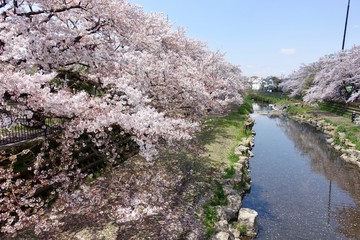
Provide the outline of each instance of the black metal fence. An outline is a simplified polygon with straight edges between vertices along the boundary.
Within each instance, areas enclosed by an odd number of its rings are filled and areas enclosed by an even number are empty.
[[[353,103],[352,105],[344,103],[331,101],[328,101],[321,104],[320,105],[323,109],[328,110],[335,113],[339,115],[343,115],[346,114],[351,115],[354,111],[357,116],[360,116],[360,105],[358,104]]]
[[[27,140],[34,139],[40,137],[46,137],[50,135],[56,134],[60,132],[62,128],[61,127],[63,120],[59,119],[45,119],[37,124],[35,125],[30,122],[25,116],[16,116],[7,114],[7,119],[6,123],[2,122],[0,124],[0,146],[2,146]]]

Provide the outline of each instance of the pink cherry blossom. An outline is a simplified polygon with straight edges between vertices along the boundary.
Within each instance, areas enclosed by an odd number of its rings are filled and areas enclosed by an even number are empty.
[[[333,100],[351,102],[358,101],[360,96],[360,46],[354,46],[353,48],[320,58],[318,61],[301,67],[290,76],[288,81],[285,81],[282,85],[284,90],[291,93],[291,95],[302,95],[304,100],[307,102],[320,102],[326,100]],[[352,92],[348,93],[344,93],[345,87],[348,86],[353,86]]]
[[[36,223],[41,217],[44,201],[35,195],[37,190],[49,185],[56,186],[53,195],[64,195],[86,176],[77,170],[78,159],[89,154],[80,151],[88,146],[111,165],[119,159],[125,146],[120,146],[114,139],[121,137],[137,143],[141,155],[148,160],[153,160],[161,143],[165,142],[170,145],[189,140],[199,128],[206,115],[224,113],[232,103],[241,103],[244,89],[244,79],[239,68],[225,61],[222,53],[209,51],[205,43],[188,38],[183,29],[173,29],[171,23],[161,14],[147,14],[139,7],[122,0],[32,0],[16,1],[4,0],[0,4],[0,106],[8,111],[0,114],[1,130],[19,124],[10,120],[10,116],[24,116],[33,121],[39,113],[44,119],[61,119],[62,133],[44,141],[40,152],[29,148],[26,154],[34,158],[34,164],[27,169],[32,178],[18,180],[18,175],[11,170],[21,153],[10,156],[1,152],[2,161],[6,161],[8,166],[0,168],[1,195],[0,221],[6,223],[0,231],[13,232],[31,223]],[[158,211],[150,207],[131,211],[126,208],[117,208],[118,213],[130,214],[130,218],[136,218],[144,212],[149,213]],[[48,229],[40,224],[37,229]],[[30,214],[30,206],[36,214]]]

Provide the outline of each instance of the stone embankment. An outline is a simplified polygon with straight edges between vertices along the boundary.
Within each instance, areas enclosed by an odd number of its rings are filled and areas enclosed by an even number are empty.
[[[256,237],[258,231],[256,221],[258,213],[252,209],[242,208],[242,200],[246,192],[250,191],[250,185],[251,179],[249,175],[249,159],[254,156],[251,150],[254,145],[254,138],[255,132],[252,132],[251,136],[242,140],[238,145],[234,152],[239,156],[239,161],[233,165],[235,172],[231,178],[221,179],[220,182],[226,196],[228,205],[224,206],[217,206],[216,209],[219,220],[216,224],[216,230],[217,234],[213,238],[217,240],[236,240],[243,236]],[[251,129],[254,124],[254,120],[249,117],[245,124],[245,129]]]
[[[327,137],[327,142],[337,151],[341,153],[341,157],[345,162],[350,163],[360,168],[360,151],[356,149],[356,145],[347,139],[345,133],[337,131],[337,127],[330,123],[326,121],[322,118],[307,114],[308,115],[291,115],[291,118],[301,122],[305,122],[313,126],[317,129],[324,133]]]

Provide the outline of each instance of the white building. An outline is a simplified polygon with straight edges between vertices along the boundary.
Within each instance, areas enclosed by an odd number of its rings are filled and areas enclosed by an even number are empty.
[[[263,79],[259,77],[253,76],[254,77],[250,77],[249,80],[249,81],[251,85],[252,90],[260,90],[262,82]]]

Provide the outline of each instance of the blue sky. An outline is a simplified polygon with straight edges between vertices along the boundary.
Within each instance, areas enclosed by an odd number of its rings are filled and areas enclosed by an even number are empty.
[[[298,68],[303,63],[310,63],[316,61],[321,57],[341,50],[344,27],[348,0],[225,0],[221,1],[216,0],[128,0],[132,3],[143,6],[145,12],[160,12],[165,14],[175,27],[185,27],[188,37],[206,42],[211,50],[218,50],[227,54],[225,58],[232,63],[239,66],[245,76],[260,76],[264,77],[272,75],[278,76],[287,75]],[[360,44],[360,0],[352,0],[350,6],[345,49]]]

